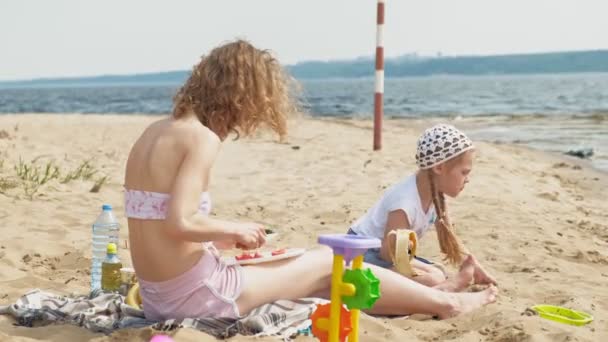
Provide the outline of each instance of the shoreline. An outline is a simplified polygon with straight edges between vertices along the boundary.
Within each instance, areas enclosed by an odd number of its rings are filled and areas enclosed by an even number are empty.
[[[427,118],[415,117],[385,117],[383,121],[405,128],[404,123],[412,123],[413,127],[420,128],[427,125],[445,122],[461,128],[467,133],[472,129],[492,125],[497,119],[501,122],[512,123],[522,122],[522,118],[517,115],[494,115],[464,117],[457,115],[455,116],[431,116]],[[594,158],[581,158],[569,155],[563,151],[547,150],[531,146],[523,142],[515,142],[486,139],[474,139],[489,144],[514,146],[552,156],[565,162],[576,164],[580,167],[586,167],[598,172],[603,175],[608,175],[608,155],[605,163],[607,167],[603,169],[594,163]],[[30,116],[43,118],[50,117],[65,116],[69,117],[73,116],[99,119],[104,118],[123,119],[127,117],[142,118],[153,120],[158,120],[170,114],[128,113],[2,113],[0,117],[0,124],[2,117],[9,117]],[[304,119],[326,121],[342,124],[354,122],[356,127],[370,129],[370,142],[373,138],[373,118],[365,119],[354,117],[325,116],[307,113],[300,113],[291,120]],[[592,120],[601,122],[608,121],[608,113],[600,113],[600,119],[596,120],[595,117],[579,116],[573,114],[567,118],[578,120]],[[551,116],[539,114],[527,116],[524,120],[551,119]],[[0,139],[6,134],[10,135],[9,129],[0,128]],[[594,151],[596,157],[598,152]]]
[[[401,123],[412,123],[414,127],[420,128],[425,123],[433,124],[443,122],[451,124],[463,129],[466,132],[472,129],[490,125],[498,118],[503,118],[506,123],[516,123],[520,121],[517,116],[512,117],[506,116],[495,117],[493,116],[480,116],[462,117],[458,116],[450,117],[436,117],[420,118],[392,117],[383,119],[383,122],[392,122],[400,126],[406,126]],[[516,146],[525,149],[549,155],[561,159],[565,162],[573,163],[582,167],[587,167],[597,171],[604,175],[608,175],[608,168],[602,168],[594,164],[593,158],[581,158],[568,155],[563,151],[550,151],[530,146],[526,143],[502,141],[489,139],[474,139],[490,144]],[[372,130],[373,128],[373,119],[346,118],[338,117],[308,116],[314,120],[325,120],[337,123],[344,122],[357,122],[364,126],[367,122],[366,128]],[[541,119],[548,119],[551,117],[547,116]],[[581,120],[588,120],[582,116]],[[606,164],[608,167],[608,159],[606,159]],[[572,117],[576,119],[580,118]]]
[[[593,156],[585,158],[576,158],[598,170],[608,173],[608,139],[600,128],[595,127],[604,123],[608,126],[608,112],[576,113],[560,115],[534,114],[525,115],[507,114],[485,115],[456,115],[417,117],[385,115],[383,122],[411,122],[415,124],[421,122],[447,122],[465,129],[473,139],[492,143],[525,146],[543,152],[555,154],[561,154],[568,158],[566,151],[592,149]],[[52,116],[63,115],[102,116],[109,117],[113,116],[154,117],[159,118],[169,115],[168,113],[161,114],[137,113],[0,113],[0,117],[20,115],[31,116]],[[326,115],[310,113],[301,113],[302,117],[321,120],[372,122],[373,118],[361,118],[359,114],[352,114],[347,116],[335,115]],[[572,131],[556,137],[551,133],[573,123],[577,123],[580,127],[571,127]],[[563,142],[568,139],[576,141],[587,139],[587,143]],[[546,135],[539,135],[544,128]],[[592,140],[588,140],[593,133]]]

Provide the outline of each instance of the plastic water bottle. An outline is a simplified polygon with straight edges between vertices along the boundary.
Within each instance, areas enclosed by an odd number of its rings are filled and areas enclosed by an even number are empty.
[[[111,292],[118,291],[121,285],[121,276],[120,269],[122,268],[122,264],[117,254],[117,246],[113,243],[109,243],[107,246],[107,254],[105,259],[102,264],[102,273],[101,282],[102,290]]]
[[[101,288],[102,264],[106,256],[106,251],[108,243],[115,243],[118,247],[119,233],[120,226],[113,213],[111,205],[107,204],[102,205],[102,211],[92,226],[92,256],[91,279],[91,291]]]

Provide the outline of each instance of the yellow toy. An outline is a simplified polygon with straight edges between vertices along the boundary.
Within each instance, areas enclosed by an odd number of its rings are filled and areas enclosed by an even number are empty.
[[[142,301],[141,296],[139,290],[139,283],[137,282],[132,285],[132,286],[129,290],[126,297],[125,302],[129,305],[141,310],[142,308]]]
[[[338,235],[323,235],[319,237],[319,243],[331,246],[334,252],[331,287],[330,303],[318,306],[311,316],[313,335],[323,342],[344,342],[347,337],[349,342],[357,342],[359,334],[359,323],[360,309],[370,309],[380,296],[379,281],[373,274],[370,269],[362,269],[363,261],[363,254],[370,248],[379,248],[381,244],[380,239],[351,235],[336,234]],[[349,265],[352,259],[352,269],[344,269]]]
[[[413,277],[417,275],[412,266],[411,262],[414,258],[416,254],[417,242],[417,236],[414,231],[405,229],[399,229],[391,231],[386,238],[395,237],[395,247],[394,251],[389,248],[390,257],[396,271],[401,274],[407,277]],[[410,244],[412,245],[410,250]]]

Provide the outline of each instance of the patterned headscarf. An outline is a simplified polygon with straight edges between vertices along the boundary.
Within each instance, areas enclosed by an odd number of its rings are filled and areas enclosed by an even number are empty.
[[[416,163],[420,169],[427,169],[454,158],[468,150],[475,148],[472,142],[468,137],[453,126],[445,124],[438,124],[426,130],[420,137],[417,142]]]

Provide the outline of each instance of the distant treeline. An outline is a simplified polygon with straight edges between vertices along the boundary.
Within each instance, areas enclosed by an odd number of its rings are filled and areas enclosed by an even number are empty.
[[[387,59],[385,63],[385,73],[387,77],[428,76],[433,75],[481,75],[504,74],[574,73],[587,72],[608,72],[608,50],[566,52],[489,56],[427,57],[420,57],[413,55]],[[127,75],[115,75],[88,77],[44,79],[39,79],[24,81],[16,81],[0,82],[0,87],[59,86],[97,86],[121,84],[181,84],[187,77],[190,71],[173,71],[169,72]],[[335,61],[311,61],[298,63],[287,67],[293,76],[303,79],[310,78],[347,78],[370,77],[374,75],[374,58],[360,58],[355,60]]]
[[[596,51],[568,52],[491,56],[469,56],[422,58],[413,56],[385,60],[385,73],[387,77],[425,76],[434,75],[467,75],[565,73],[590,72],[608,72],[608,50]],[[374,76],[374,59],[361,59],[354,61],[331,61],[325,62],[315,61],[299,63],[290,67],[292,74],[297,78],[358,77]]]

